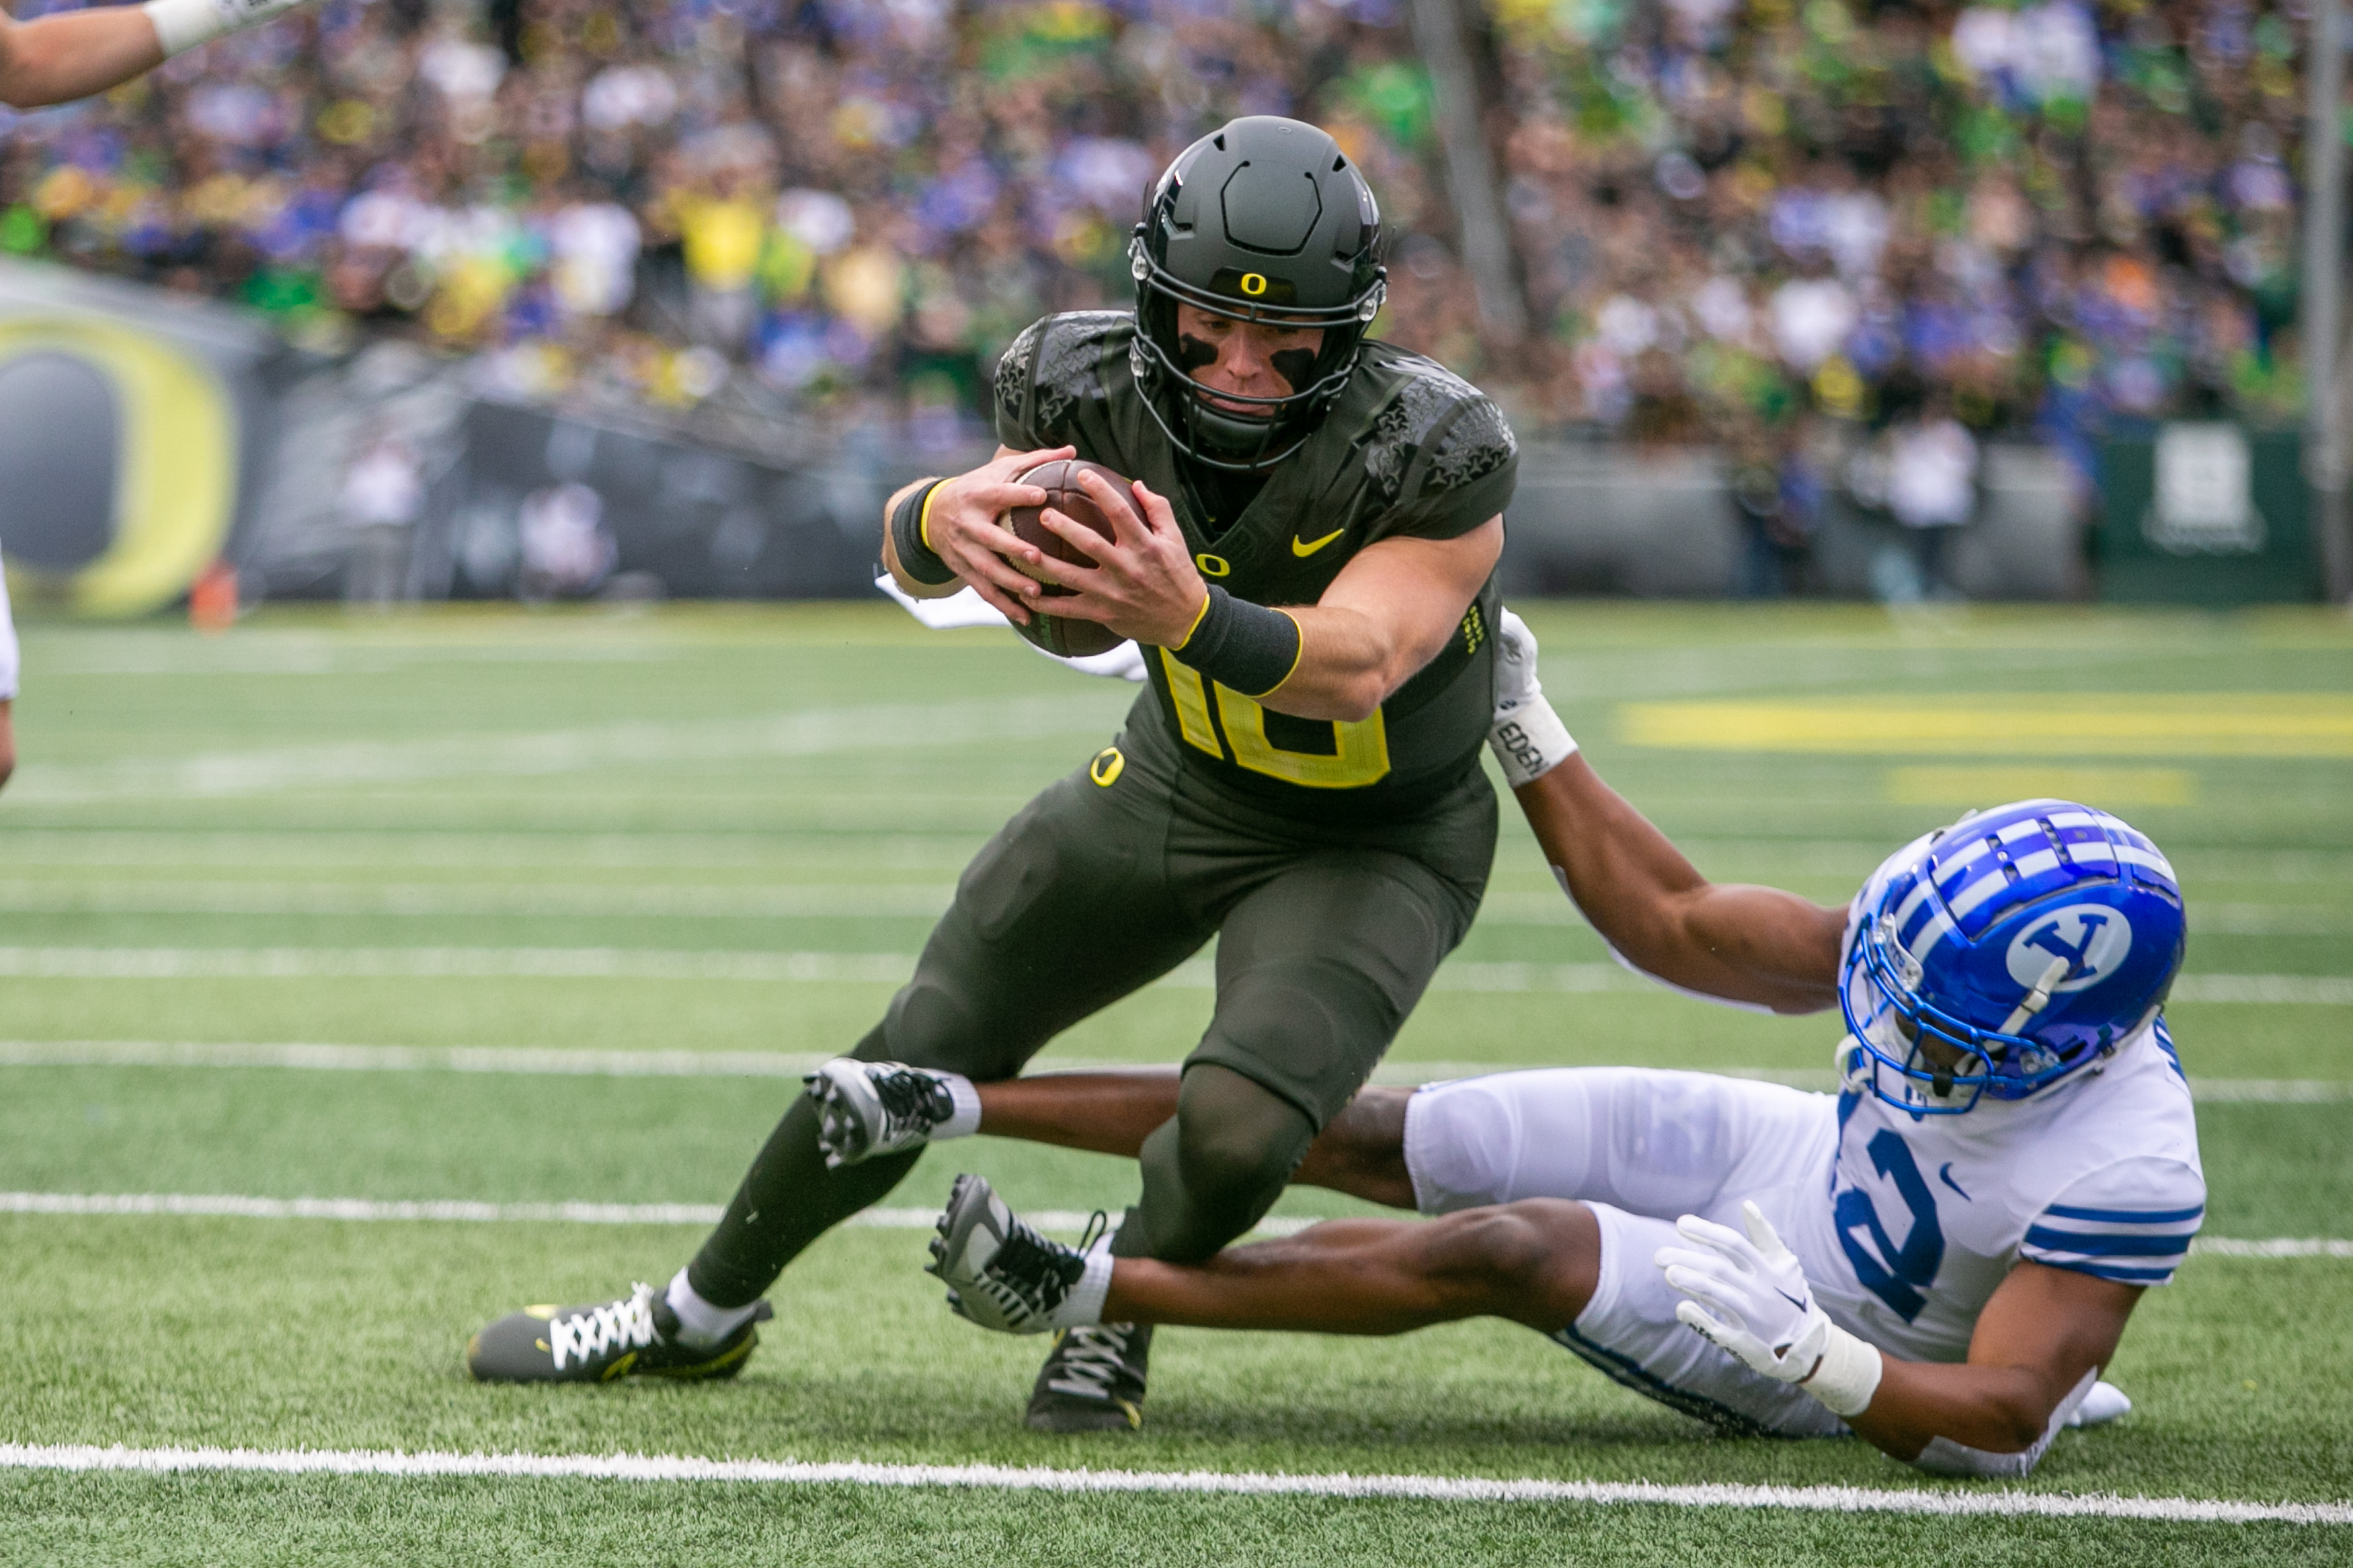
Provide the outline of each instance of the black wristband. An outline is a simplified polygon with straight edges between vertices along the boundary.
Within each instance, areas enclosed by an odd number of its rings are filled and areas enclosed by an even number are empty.
[[[956,574],[923,539],[922,523],[924,505],[933,491],[945,480],[934,479],[910,491],[893,510],[889,526],[899,565],[907,576],[924,585],[940,585],[955,580]]]
[[[1255,698],[1265,696],[1291,677],[1303,647],[1299,625],[1290,615],[1235,598],[1220,586],[1208,585],[1208,603],[1183,646],[1169,651],[1180,661],[1233,690]]]

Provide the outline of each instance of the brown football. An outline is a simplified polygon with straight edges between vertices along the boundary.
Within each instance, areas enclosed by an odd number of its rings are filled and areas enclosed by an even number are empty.
[[[1047,462],[1017,476],[1016,482],[1036,486],[1049,491],[1049,506],[1105,538],[1114,537],[1114,525],[1079,482],[1080,472],[1092,470],[1126,502],[1131,492],[1129,480],[1103,465],[1073,459]],[[1056,616],[1033,607],[1030,623],[1015,628],[1026,639],[1045,651],[1061,657],[1085,657],[1108,652],[1124,639],[1098,622]],[[1004,523],[1008,531],[1049,557],[1083,566],[1092,566],[1094,561],[1044,526],[1039,507],[1009,510]],[[1070,596],[1071,591],[1048,583],[1039,596],[1048,605],[1056,597]],[[1130,500],[1130,516],[1136,515]]]

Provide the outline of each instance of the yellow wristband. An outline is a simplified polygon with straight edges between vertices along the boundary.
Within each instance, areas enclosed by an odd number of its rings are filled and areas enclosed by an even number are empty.
[[[1190,643],[1194,635],[1208,614],[1212,603],[1210,595],[1205,591],[1203,604],[1183,638],[1168,651],[1175,652],[1180,651]]]
[[[943,479],[933,483],[926,494],[919,516],[918,536],[924,548],[937,553],[928,536],[928,520],[933,502],[946,481]]]

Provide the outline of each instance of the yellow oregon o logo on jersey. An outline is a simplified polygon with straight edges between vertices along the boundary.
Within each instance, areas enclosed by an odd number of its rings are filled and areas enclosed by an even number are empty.
[[[1243,275],[1240,280],[1240,287],[1246,295],[1256,297],[1265,294],[1269,287],[1269,281],[1263,275],[1251,272]]]
[[[81,361],[102,374],[119,399],[121,418],[113,539],[101,556],[67,577],[69,600],[77,611],[100,616],[144,614],[178,597],[217,555],[229,532],[236,491],[237,422],[226,390],[208,367],[166,341],[107,322],[69,319],[0,321],[0,365],[35,353],[58,353]]]
[[[1108,787],[1116,782],[1124,770],[1124,753],[1116,747],[1107,747],[1093,758],[1089,767],[1089,777],[1099,786]]]
[[[1196,557],[1197,566],[1203,574],[1214,578],[1222,578],[1229,574],[1231,569],[1229,563],[1222,558],[1215,554],[1204,552]]]

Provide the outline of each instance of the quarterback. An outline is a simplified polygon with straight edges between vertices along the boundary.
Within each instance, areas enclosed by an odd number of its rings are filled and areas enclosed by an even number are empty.
[[[922,599],[973,590],[1011,620],[1026,623],[1050,582],[1054,615],[1095,622],[1139,646],[1149,681],[1115,741],[1031,802],[980,852],[882,1021],[787,1111],[706,1245],[669,1283],[596,1306],[516,1312],[474,1336],[468,1363],[478,1378],[522,1381],[723,1375],[742,1365],[778,1272],[820,1233],[889,1193],[921,1151],[870,1145],[853,1161],[820,1144],[820,1130],[900,1091],[863,1066],[886,1060],[944,1072],[962,1098],[934,1102],[944,1121],[976,1113],[970,1085],[1011,1078],[1060,1031],[1157,978],[1218,938],[1216,1009],[1159,1122],[1139,1143],[1144,1193],[1113,1243],[1120,1256],[1198,1263],[1252,1228],[1320,1131],[1353,1098],[1476,912],[1493,858],[1497,805],[1479,761],[1493,708],[1493,584],[1518,454],[1493,403],[1435,363],[1364,336],[1384,298],[1377,208],[1364,178],[1326,133],[1301,122],[1240,119],[1186,150],[1158,180],[1131,243],[1135,310],[1050,316],[1022,332],[1000,362],[995,393],[999,453],[977,470],[910,485],[885,508],[882,562],[902,592]],[[1140,1424],[1150,1331],[1113,1318],[1060,1335],[1031,1394],[1029,1424],[1048,1430],[1125,1429]],[[1038,463],[1076,455],[1134,481],[1128,497],[1091,473],[1090,494],[1120,531],[1103,540],[1050,509],[1044,523],[1082,547],[1091,566],[1052,561],[1004,527],[1006,512],[1048,500],[1018,477]]]
[[[103,92],[154,68],[164,60],[225,34],[264,23],[306,0],[151,0],[143,5],[100,7],[43,16],[20,24],[0,15],[0,102],[20,110],[61,103]]]
[[[1733,1432],[1810,1436],[1854,1431],[1894,1456],[1945,1474],[2023,1475],[2063,1425],[2113,1417],[2129,1403],[2097,1381],[2142,1290],[2170,1281],[2201,1221],[2205,1195],[2189,1094],[2161,1015],[2185,938],[2179,888],[2156,846],[2114,816],[2068,801],[2031,800],[1970,816],[1891,855],[1841,912],[1767,889],[1712,887],[1585,764],[1516,659],[1520,628],[1507,626],[1498,752],[1532,776],[1515,791],[1573,897],[1628,961],[1683,987],[1793,1011],[1835,994],[1846,1024],[1834,1096],[1703,1074],[1624,1068],[1541,1069],[1362,1095],[1319,1136],[1293,1179],[1435,1216],[1430,1223],[1345,1219],[1191,1264],[1063,1247],[1021,1223],[979,1177],[959,1178],[933,1252],[959,1313],[1000,1331],[1071,1331],[1097,1318],[1233,1328],[1387,1334],[1479,1314],[1526,1323],[1634,1390]],[[1111,1152],[1130,1151],[1176,1095],[1164,1078],[1116,1074],[1056,1075],[968,1089],[902,1068],[892,1088],[978,1098],[977,1130]],[[920,1116],[841,1129],[840,1147],[930,1135]]]

